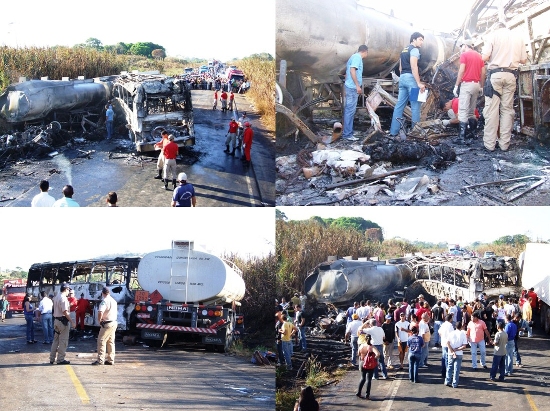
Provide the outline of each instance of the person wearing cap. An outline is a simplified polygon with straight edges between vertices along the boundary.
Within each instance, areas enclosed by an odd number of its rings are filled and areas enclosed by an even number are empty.
[[[225,141],[226,149],[224,152],[229,154],[229,155],[233,156],[235,155],[236,145],[236,140],[238,128],[238,124],[235,120],[235,118],[232,118],[229,124],[228,132],[227,132]],[[230,151],[230,144],[232,145],[233,149],[234,150]]]
[[[76,312],[78,301],[74,294],[74,290],[70,288],[69,291],[67,298],[69,302],[70,308],[70,310],[71,324],[75,324],[74,326],[71,326],[69,336],[69,340],[75,340],[76,338],[75,334],[74,332],[76,327]]]
[[[102,300],[98,308],[97,320],[101,327],[97,340],[97,360],[91,364],[93,365],[114,365],[115,355],[115,335],[117,327],[117,302],[111,297],[109,288],[103,286],[102,293]]]
[[[474,138],[473,134],[477,128],[477,120],[475,116],[475,111],[478,98],[483,87],[485,76],[485,66],[481,56],[473,47],[473,41],[470,39],[463,39],[460,43],[460,48],[461,52],[460,59],[460,64],[456,82],[453,91],[454,96],[459,98],[458,112],[459,128],[459,138],[463,140],[467,137],[466,132],[469,128],[469,136]],[[460,86],[460,97],[457,91]]]
[[[106,112],[106,123],[107,139],[111,139],[111,138],[113,134],[113,129],[114,113],[113,108],[111,104],[110,103],[107,107]]]
[[[161,141],[155,143],[154,148],[155,150],[160,151],[159,156],[157,160],[157,176],[153,177],[156,179],[163,179],[162,175],[164,168],[165,157],[164,152],[164,147],[170,142],[168,138],[170,134],[164,129],[161,133]]]
[[[392,360],[393,352],[395,337],[395,325],[393,321],[393,314],[389,314],[385,316],[385,321],[381,327],[384,332],[383,345],[383,352],[384,360],[388,369],[393,369]]]
[[[72,186],[70,185],[65,185],[62,190],[64,197],[54,202],[55,203],[51,206],[54,207],[80,207],[79,205],[72,197],[74,194],[74,190]]]
[[[485,148],[489,151],[494,151],[497,144],[502,151],[507,151],[510,143],[515,114],[513,105],[516,88],[516,78],[520,64],[526,64],[527,58],[525,42],[516,34],[511,32],[504,24],[499,22],[495,31],[485,38],[482,53],[483,60],[487,62],[487,76],[493,90],[492,96],[485,96],[485,103],[483,114],[485,121],[483,140]]]
[[[65,360],[67,346],[68,346],[70,326],[76,326],[70,316],[70,305],[67,296],[69,292],[69,286],[64,283],[60,288],[60,292],[54,297],[53,304],[54,330],[54,335],[53,342],[50,353],[50,364],[53,364],[57,356],[57,364],[61,365],[70,364],[70,361]]]
[[[44,339],[43,344],[52,344],[54,336],[53,325],[53,302],[49,296],[47,295],[45,291],[41,291],[40,295],[42,297],[38,307],[38,309],[40,312],[40,320],[42,324],[42,327]]]
[[[178,180],[180,184],[174,191],[171,206],[174,207],[196,207],[196,200],[195,191],[193,185],[187,182],[187,174],[183,172],[178,175]]]
[[[39,187],[41,192],[33,197],[31,203],[31,207],[52,207],[56,200],[52,196],[48,194],[49,184],[48,180],[41,180]]]
[[[245,128],[243,136],[244,157],[242,161],[246,164],[244,165],[249,165],[251,161],[251,147],[253,139],[253,135],[254,133],[251,127],[251,125],[248,121],[244,123]]]
[[[171,133],[168,137],[168,143],[164,147],[164,154],[165,158],[163,175],[164,173],[164,186],[167,191],[168,189],[169,175],[173,176],[172,177],[172,189],[176,189],[176,179],[177,175],[176,164],[176,159],[179,149],[178,145],[174,141],[175,136]]]
[[[351,363],[353,366],[357,366],[358,339],[358,332],[363,324],[359,318],[358,313],[352,313],[352,321],[347,323],[346,328],[345,334],[345,338],[351,337],[350,340],[350,345],[352,350],[352,354]]]

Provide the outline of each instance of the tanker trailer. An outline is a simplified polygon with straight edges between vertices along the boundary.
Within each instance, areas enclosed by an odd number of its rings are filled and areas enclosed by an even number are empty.
[[[143,340],[165,342],[169,340],[203,344],[211,348],[215,347],[220,351],[227,350],[235,338],[241,334],[244,329],[243,316],[236,313],[236,307],[245,294],[245,286],[241,270],[232,263],[208,253],[194,250],[194,243],[187,241],[173,241],[172,248],[150,253],[142,257],[138,267],[137,278],[142,291],[136,291],[132,315],[134,328],[140,331]]]
[[[385,262],[348,260],[340,259],[335,261],[321,263],[307,276],[304,285],[306,295],[320,303],[347,304],[360,299],[371,299],[382,301],[393,296],[396,290],[401,290],[406,286],[414,281],[411,270],[406,264],[389,264]]]
[[[71,116],[89,114],[88,112],[94,112],[99,116],[111,95],[112,82],[108,81],[88,79],[86,80],[31,80],[9,86],[0,97],[0,115],[10,124],[15,126],[23,124],[45,122],[54,120],[62,122],[60,115],[69,115],[69,122],[72,122]]]

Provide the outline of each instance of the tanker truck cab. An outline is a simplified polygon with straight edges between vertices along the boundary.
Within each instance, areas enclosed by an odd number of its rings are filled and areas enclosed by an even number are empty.
[[[241,335],[244,329],[243,317],[237,314],[237,309],[240,305],[240,301],[244,296],[245,288],[241,270],[232,263],[207,253],[194,250],[194,243],[190,241],[173,241],[172,248],[147,254],[142,258],[138,268],[138,282],[143,289],[135,293],[135,308],[132,314],[135,330],[140,332],[141,339],[153,344],[162,344],[166,342],[182,342],[205,346],[210,349],[227,350],[235,339]]]

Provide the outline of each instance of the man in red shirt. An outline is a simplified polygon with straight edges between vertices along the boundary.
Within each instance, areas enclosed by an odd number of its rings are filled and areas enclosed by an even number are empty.
[[[169,142],[164,148],[165,161],[164,168],[164,186],[166,190],[168,190],[169,174],[171,172],[172,178],[173,189],[177,188],[176,187],[177,172],[176,167],[176,159],[178,152],[179,147],[174,141],[174,135],[170,134],[168,138]]]
[[[229,97],[229,105],[228,107],[231,112],[233,109],[234,95],[233,91],[231,91]]]
[[[224,91],[222,91],[221,96],[220,95],[221,99],[222,110],[224,113],[227,109],[227,99],[228,97],[226,92]]]
[[[78,299],[76,310],[76,330],[81,329],[79,330],[84,331],[85,327],[85,315],[89,308],[89,300],[85,298],[84,299],[84,294],[82,293],[79,300]]]
[[[238,127],[238,123],[236,122],[234,118],[232,118],[229,124],[229,128],[226,137],[225,146],[226,144],[226,150],[223,151],[228,154],[233,156],[235,155],[236,145],[236,139]],[[230,151],[230,144],[232,144],[233,149],[231,153]]]
[[[218,95],[218,91],[216,89],[214,93],[213,110],[216,110],[217,106]]]
[[[466,136],[466,131],[468,127],[472,132],[477,129],[477,120],[474,115],[476,104],[484,83],[486,69],[481,54],[473,49],[473,41],[469,39],[461,41],[461,46],[460,65],[457,78],[453,92],[455,97],[459,97],[459,107],[458,111],[459,127],[459,137],[463,140]],[[460,97],[457,93],[460,85]]]
[[[153,178],[157,179],[162,179],[162,174],[164,167],[164,162],[165,158],[164,153],[164,148],[169,142],[168,137],[169,133],[167,131],[163,130],[161,134],[162,140],[154,145],[155,150],[160,150],[159,156],[157,162],[157,169],[158,175]]]
[[[77,299],[74,295],[74,290],[70,289],[67,298],[69,302],[70,310],[69,314],[71,319],[71,324],[69,340],[75,340],[76,338],[75,331],[76,327],[76,315],[77,303]],[[72,324],[75,324],[74,328]]]
[[[244,156],[243,161],[246,165],[250,165],[251,159],[251,148],[253,137],[253,131],[249,122],[248,121],[244,123],[245,129],[243,135],[243,142],[245,158]]]

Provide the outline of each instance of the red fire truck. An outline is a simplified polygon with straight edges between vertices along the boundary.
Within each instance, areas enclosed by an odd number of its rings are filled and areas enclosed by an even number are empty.
[[[6,297],[6,299],[9,303],[9,307],[8,311],[12,313],[17,312],[23,312],[23,301],[26,291],[26,279],[5,279],[3,285],[3,293]]]

